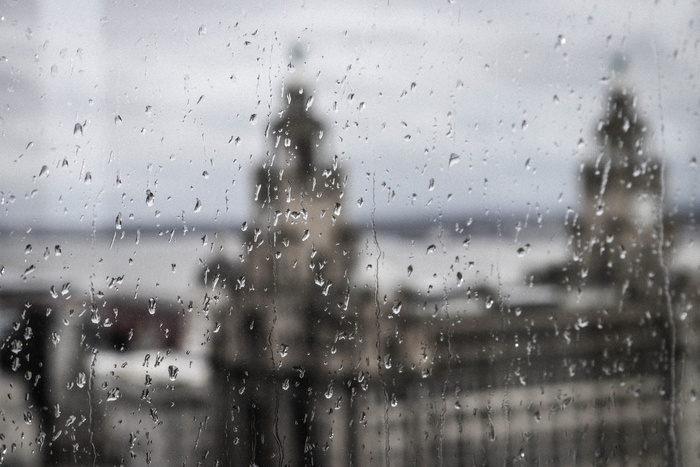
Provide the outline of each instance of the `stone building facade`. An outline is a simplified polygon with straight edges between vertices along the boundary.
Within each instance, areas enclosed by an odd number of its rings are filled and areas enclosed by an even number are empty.
[[[285,109],[272,124],[268,159],[256,177],[257,212],[245,228],[244,250],[236,266],[228,266],[228,300],[218,316],[222,324],[213,358],[221,405],[217,427],[223,441],[216,458],[227,465],[426,465],[437,461],[441,465],[672,465],[693,458],[698,443],[685,433],[700,422],[689,395],[699,375],[694,324],[675,325],[678,307],[696,307],[697,293],[666,287],[669,276],[661,259],[670,249],[660,159],[646,154],[645,129],[630,90],[614,87],[597,133],[601,151],[583,169],[581,207],[576,231],[572,233],[573,260],[550,278],[565,298],[557,306],[517,303],[516,299],[495,295],[487,306],[465,291],[449,310],[409,290],[380,296],[378,287],[357,285],[351,271],[358,256],[353,233],[341,216],[345,180],[339,166],[323,152],[323,125],[309,112],[309,89],[293,84],[284,90]]]
[[[608,96],[608,108],[600,120],[596,132],[598,151],[594,158],[585,164],[581,172],[582,186],[578,230],[575,238],[578,267],[578,283],[596,286],[615,286],[621,295],[635,300],[646,299],[657,295],[664,285],[663,254],[669,252],[672,237],[670,217],[665,211],[663,162],[650,152],[647,140],[650,132],[637,107],[637,99],[631,89],[618,85],[612,88]]]
[[[232,465],[267,464],[281,458],[292,465],[328,465],[326,458],[339,454],[325,445],[330,432],[339,438],[347,427],[343,424],[333,427],[334,416],[333,395],[343,391],[342,385],[351,369],[355,320],[349,307],[350,275],[354,257],[352,232],[341,216],[344,179],[337,160],[328,157],[323,126],[310,110],[311,90],[299,84],[286,86],[283,98],[287,104],[280,117],[272,123],[267,160],[257,173],[255,192],[257,211],[246,225],[243,256],[229,281],[229,316],[222,317],[223,325],[214,358],[223,378],[226,418],[222,422],[227,441],[225,457]]]

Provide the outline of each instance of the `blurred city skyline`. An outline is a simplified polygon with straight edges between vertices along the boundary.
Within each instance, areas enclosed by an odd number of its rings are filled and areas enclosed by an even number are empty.
[[[222,1],[129,3],[0,0],[0,150],[1,161],[0,374],[6,398],[0,429],[4,456],[17,465],[117,464],[199,462],[301,465],[463,464],[664,463],[679,465],[696,457],[698,425],[700,246],[697,241],[698,61],[697,5],[671,3],[532,5],[510,1],[499,4],[327,2],[239,3],[234,9]]]
[[[458,2],[427,6],[416,2],[399,6],[365,2],[332,5],[319,2],[264,5],[251,2],[230,9],[220,2],[205,2],[193,7],[184,4],[52,3],[5,1],[0,33],[8,48],[0,64],[2,100],[3,225],[15,228],[112,228],[118,218],[126,228],[198,224],[230,226],[246,221],[252,211],[252,174],[264,161],[272,143],[266,136],[266,127],[283,106],[283,84],[293,78],[309,84],[314,97],[311,109],[326,125],[329,154],[337,154],[348,178],[342,213],[360,224],[371,218],[422,218],[483,212],[563,212],[578,205],[579,166],[596,155],[595,126],[605,107],[613,57],[621,53],[630,67],[624,79],[638,96],[638,108],[648,125],[649,147],[666,161],[669,183],[666,192],[672,206],[691,205],[698,190],[696,159],[699,150],[697,80],[699,73],[697,20],[700,9],[690,3],[668,4],[531,6],[516,3],[467,5]],[[292,66],[291,51],[295,46],[305,51],[305,66]]]

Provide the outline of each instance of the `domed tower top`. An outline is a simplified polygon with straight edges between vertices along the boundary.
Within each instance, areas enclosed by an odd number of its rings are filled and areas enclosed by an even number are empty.
[[[281,112],[279,118],[272,123],[272,133],[274,137],[273,143],[277,157],[284,156],[284,167],[290,167],[306,175],[311,174],[318,163],[318,150],[323,136],[324,128],[320,121],[311,114],[310,108],[313,102],[313,95],[301,84],[295,82],[286,86],[284,93],[287,107]]]
[[[605,156],[609,157],[612,164],[619,166],[630,167],[636,164],[641,157],[645,146],[646,123],[639,115],[637,108],[637,99],[628,78],[629,59],[624,55],[618,52],[612,57],[610,66],[612,78],[607,98],[607,107],[599,123],[596,134],[597,138]]]
[[[644,146],[644,134],[647,128],[644,120],[640,117],[636,108],[636,99],[632,92],[626,88],[616,86],[611,91],[608,98],[608,109],[601,121],[596,135],[601,145],[605,150],[606,155],[609,155],[613,164],[626,166],[633,165],[642,154]]]
[[[577,262],[580,282],[623,290],[636,301],[655,297],[662,277],[659,259],[660,229],[667,229],[664,211],[662,162],[649,150],[646,140],[647,124],[640,116],[635,95],[627,81],[623,58],[614,57],[612,71],[613,77],[605,108],[596,128],[595,135],[599,143],[594,156],[581,169],[582,192],[575,258]]]

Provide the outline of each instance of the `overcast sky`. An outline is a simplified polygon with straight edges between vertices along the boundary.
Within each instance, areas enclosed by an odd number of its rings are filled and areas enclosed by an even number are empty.
[[[330,156],[337,154],[349,179],[344,211],[355,220],[366,221],[374,207],[378,216],[412,217],[485,211],[563,210],[577,205],[577,172],[582,162],[595,155],[594,129],[604,107],[612,57],[621,52],[630,64],[625,80],[639,95],[638,107],[649,125],[651,151],[664,155],[669,175],[668,193],[673,203],[687,204],[700,189],[698,170],[692,162],[700,151],[700,6],[693,1],[577,2],[383,2],[353,1],[259,2],[171,1],[113,2],[83,1],[45,2],[0,0],[0,99],[2,224],[24,226],[111,227],[120,214],[126,227],[208,223],[235,225],[251,215],[252,173],[265,161],[265,127],[281,108],[284,80],[297,79],[306,82],[315,96],[311,110],[326,123]],[[290,67],[290,51],[296,44],[306,51],[305,66]],[[149,190],[154,196],[152,204],[145,201]]]

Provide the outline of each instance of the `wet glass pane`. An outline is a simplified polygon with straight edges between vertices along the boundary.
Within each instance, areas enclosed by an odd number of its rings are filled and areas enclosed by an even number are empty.
[[[14,465],[562,465],[697,465],[700,446],[698,327],[700,252],[698,241],[699,64],[698,7],[691,2],[636,5],[576,2],[559,5],[392,2],[298,3],[48,2],[0,0],[0,327],[0,464]]]

